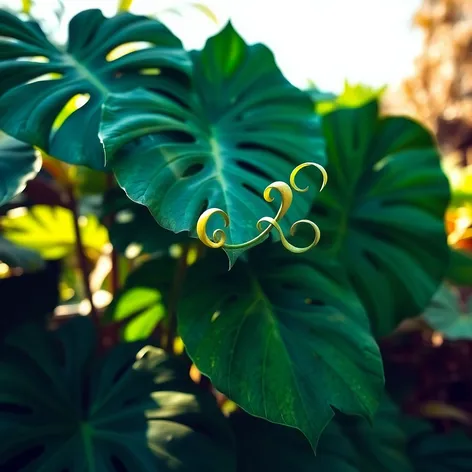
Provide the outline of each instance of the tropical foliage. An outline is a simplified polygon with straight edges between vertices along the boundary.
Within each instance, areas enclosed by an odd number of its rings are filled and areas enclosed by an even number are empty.
[[[451,291],[451,284],[472,285],[472,259],[464,242],[469,236],[456,215],[470,204],[466,192],[452,194],[434,138],[418,121],[380,114],[380,91],[347,84],[343,96],[296,88],[284,76],[267,45],[248,43],[229,22],[198,51],[185,51],[179,38],[157,19],[131,14],[123,1],[118,13],[109,19],[98,10],[83,10],[70,21],[66,45],[56,44],[36,23],[6,10],[0,11],[0,128],[6,136],[0,141],[0,291],[2,298],[0,353],[0,470],[8,472],[113,471],[117,472],[186,471],[376,471],[470,470],[472,445],[461,413],[427,416],[423,407],[408,410],[414,382],[398,379],[396,357],[388,357],[418,317],[443,342],[470,337],[472,323]],[[216,208],[206,230],[216,248],[203,243],[200,215]],[[320,242],[313,247],[313,229],[321,231]],[[444,436],[444,418],[454,431]],[[303,169],[295,180],[292,170]],[[323,188],[324,168],[329,178]]]

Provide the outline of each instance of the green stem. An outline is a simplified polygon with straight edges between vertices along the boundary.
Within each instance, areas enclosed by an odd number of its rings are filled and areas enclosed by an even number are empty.
[[[113,296],[115,296],[120,287],[120,277],[119,266],[118,253],[113,245],[111,256],[111,261],[112,265],[111,270],[111,291]],[[107,189],[108,191],[112,190],[115,186],[115,182],[114,175],[111,173],[106,176]],[[106,216],[105,223],[109,229],[113,223],[113,221],[115,216],[113,212],[112,214]]]
[[[178,304],[187,272],[187,260],[190,246],[187,244],[183,246],[182,254],[179,257],[174,275],[173,285],[170,293],[167,311],[168,326],[166,338],[163,347],[169,353],[173,353],[173,346],[174,340],[177,334],[177,316]]]

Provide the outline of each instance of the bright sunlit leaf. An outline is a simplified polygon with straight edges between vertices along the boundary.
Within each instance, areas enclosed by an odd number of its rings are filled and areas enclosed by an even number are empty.
[[[363,84],[351,84],[347,81],[345,81],[343,92],[340,95],[333,98],[327,96],[326,101],[322,98],[318,99],[316,106],[317,113],[321,114],[325,114],[340,108],[353,108],[362,106],[371,101],[379,98],[387,88],[385,86],[377,89]]]
[[[71,211],[62,207],[51,207],[44,205],[36,205],[28,209],[16,209],[0,219],[1,225],[4,229],[4,237],[10,241],[20,246],[37,251],[43,258],[48,260],[61,259],[74,252],[76,241],[74,228],[73,215]],[[100,224],[95,215],[80,216],[79,223],[83,244],[87,254],[93,260],[97,260],[108,241],[108,236],[106,228]]]

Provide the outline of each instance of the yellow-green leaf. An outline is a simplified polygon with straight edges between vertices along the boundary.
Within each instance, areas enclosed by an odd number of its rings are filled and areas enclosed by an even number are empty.
[[[0,223],[4,230],[4,237],[17,245],[39,252],[43,258],[49,260],[60,259],[72,253],[75,249],[76,241],[72,211],[62,207],[51,207],[44,205],[35,205],[29,209],[23,208],[12,210],[6,216],[1,218]],[[97,258],[109,240],[106,228],[100,224],[95,215],[79,216],[79,224],[81,231],[82,241],[88,256],[93,259]]]

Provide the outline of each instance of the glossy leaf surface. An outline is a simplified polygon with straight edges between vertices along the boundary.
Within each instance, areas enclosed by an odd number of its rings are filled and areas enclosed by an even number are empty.
[[[228,244],[243,243],[258,235],[256,224],[262,216],[275,216],[279,204],[278,195],[273,191],[274,203],[264,202],[263,195],[264,188],[275,181],[287,181],[292,170],[300,163],[311,161],[324,164],[325,156],[319,118],[314,114],[310,97],[289,83],[280,72],[270,51],[261,44],[248,46],[229,23],[218,35],[209,39],[202,51],[192,53],[194,91],[181,90],[178,100],[144,91],[111,95],[105,103],[101,133],[108,161],[115,172],[118,181],[131,199],[147,206],[160,225],[175,232],[189,231],[194,235],[198,218],[205,209],[215,207],[224,210],[231,221],[226,231]],[[297,194],[282,226],[285,231],[297,220],[305,216],[320,187],[320,173],[307,171],[300,179],[299,185],[312,184],[310,193]],[[223,221],[216,215],[208,229],[208,234],[218,227],[223,227]],[[238,251],[228,251],[232,263],[237,257]]]
[[[23,21],[2,9],[0,16],[0,128],[17,139],[39,147],[50,155],[70,163],[102,169],[104,165],[103,149],[98,137],[101,104],[109,92],[120,92],[140,87],[156,90],[167,90],[167,77],[171,75],[178,81],[188,72],[189,62],[179,40],[159,22],[146,17],[124,13],[108,19],[98,10],[86,10],[75,16],[70,22],[68,43],[64,51],[49,41],[36,23]],[[84,96],[82,106],[70,115],[57,120],[64,107],[79,94]],[[119,54],[118,46],[133,43],[123,55]]]
[[[36,176],[41,167],[41,157],[32,147],[6,136],[0,136],[0,206],[6,203],[25,188],[27,182]]]
[[[329,183],[315,203],[311,217],[320,227],[322,234],[320,246],[339,259],[348,272],[351,281],[370,317],[375,333],[380,336],[389,334],[403,318],[419,315],[435,292],[448,268],[449,254],[444,224],[444,215],[449,199],[448,181],[441,169],[438,151],[430,134],[416,122],[400,117],[380,118],[376,101],[359,108],[338,110],[325,116],[323,120],[329,159],[328,171]]]
[[[346,413],[371,417],[376,410],[383,385],[383,370],[378,347],[370,332],[367,316],[344,277],[341,268],[315,251],[302,255],[295,256],[270,244],[251,250],[249,264],[240,262],[228,273],[223,261],[205,260],[191,268],[187,288],[181,302],[179,314],[179,331],[190,356],[200,371],[210,377],[215,387],[251,414],[277,423],[299,428],[315,448],[321,432],[334,415],[332,406]]]

